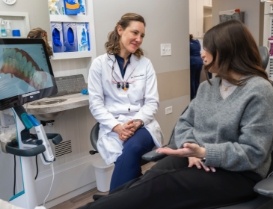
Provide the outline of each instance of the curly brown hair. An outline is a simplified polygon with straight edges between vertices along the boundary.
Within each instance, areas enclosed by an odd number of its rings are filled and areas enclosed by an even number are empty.
[[[113,31],[109,33],[108,37],[108,41],[105,43],[105,47],[108,54],[119,54],[120,50],[120,45],[119,43],[120,37],[119,33],[118,35],[117,27],[120,26],[124,29],[125,29],[130,25],[131,21],[136,21],[141,22],[146,26],[145,20],[144,19],[141,15],[134,13],[125,13],[117,23]],[[134,55],[136,55],[139,59],[143,54],[144,56],[143,50],[140,48],[139,48],[135,51]]]
[[[47,33],[46,31],[41,28],[37,27],[38,28],[34,28],[30,30],[27,36],[27,38],[36,39],[43,39],[45,43],[47,52],[49,56],[49,57],[53,55],[53,53],[52,49],[49,44],[48,42]]]

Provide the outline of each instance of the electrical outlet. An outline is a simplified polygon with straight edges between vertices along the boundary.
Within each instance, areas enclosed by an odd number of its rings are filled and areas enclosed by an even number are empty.
[[[164,43],[166,44],[161,44],[160,47],[161,52],[161,56],[170,56],[171,54],[171,44],[169,43]]]
[[[171,114],[172,112],[172,106],[168,106],[170,107],[166,107],[165,110],[165,114],[168,115],[166,114]]]

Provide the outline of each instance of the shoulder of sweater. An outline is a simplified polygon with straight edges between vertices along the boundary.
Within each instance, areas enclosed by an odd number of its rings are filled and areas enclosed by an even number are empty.
[[[249,87],[264,87],[266,86],[271,87],[273,88],[272,84],[263,78],[258,76],[253,76],[255,77],[250,78],[246,83],[245,85]],[[219,77],[215,77],[210,79],[211,84],[206,80],[201,83],[200,86],[211,86],[215,85],[219,86],[220,82],[220,78]]]
[[[211,87],[216,85],[218,88],[220,83],[220,78],[218,77],[214,77],[210,79],[210,83],[209,84],[208,80],[206,80],[200,83],[200,88],[211,88]]]
[[[272,87],[272,84],[263,78],[258,76],[256,76],[251,78],[247,81],[246,85],[248,86],[259,87],[266,87],[264,86]]]
[[[269,101],[271,104],[273,101],[273,88],[270,82],[260,77],[256,76],[254,77],[249,79],[245,85],[244,87],[243,85],[240,91],[246,96],[251,97],[255,96],[258,100],[265,101]]]
[[[251,78],[246,82],[245,86],[242,87],[242,90],[247,93],[248,92],[252,95],[258,95],[258,97],[262,97],[266,96],[266,97],[270,95],[273,97],[273,87],[271,83],[264,79],[260,77],[256,76],[252,78]]]

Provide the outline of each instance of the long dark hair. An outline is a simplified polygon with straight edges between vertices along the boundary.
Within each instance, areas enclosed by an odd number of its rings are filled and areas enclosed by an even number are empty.
[[[205,70],[209,70],[210,67],[217,67],[218,71],[217,75],[235,85],[242,85],[250,78],[254,76],[259,76],[269,81],[268,76],[264,69],[262,67],[262,61],[259,52],[258,48],[254,39],[250,32],[245,25],[241,22],[237,20],[231,20],[219,24],[215,26],[206,32],[204,36],[203,42],[203,46],[205,50],[212,54],[214,60],[207,66],[205,66]],[[231,71],[239,74],[243,75],[244,79],[238,80],[232,78],[230,73]]]
[[[120,45],[119,43],[120,37],[117,30],[117,26],[121,26],[124,30],[125,29],[130,25],[131,21],[136,21],[141,22],[146,26],[145,20],[144,19],[141,15],[134,13],[125,13],[117,23],[113,31],[109,33],[108,37],[108,41],[105,43],[105,47],[108,54],[119,54],[120,50]],[[144,55],[143,50],[140,48],[139,48],[135,51],[134,56],[135,54],[138,58]]]

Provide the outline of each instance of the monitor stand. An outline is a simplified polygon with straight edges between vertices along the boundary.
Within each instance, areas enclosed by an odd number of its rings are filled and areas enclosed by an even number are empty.
[[[37,194],[35,186],[35,180],[33,174],[33,170],[35,170],[31,157],[35,156],[40,155],[44,164],[51,164],[55,159],[52,153],[48,138],[50,138],[54,144],[57,144],[63,140],[59,134],[45,134],[43,127],[39,122],[32,118],[33,116],[27,114],[23,106],[13,107],[12,109],[14,113],[17,130],[17,138],[16,143],[10,142],[6,144],[6,152],[20,157],[20,160],[22,172],[23,190],[17,193],[9,199],[10,203],[16,206],[29,209],[34,209],[38,205]],[[29,130],[34,127],[36,131],[37,135],[31,134]]]

